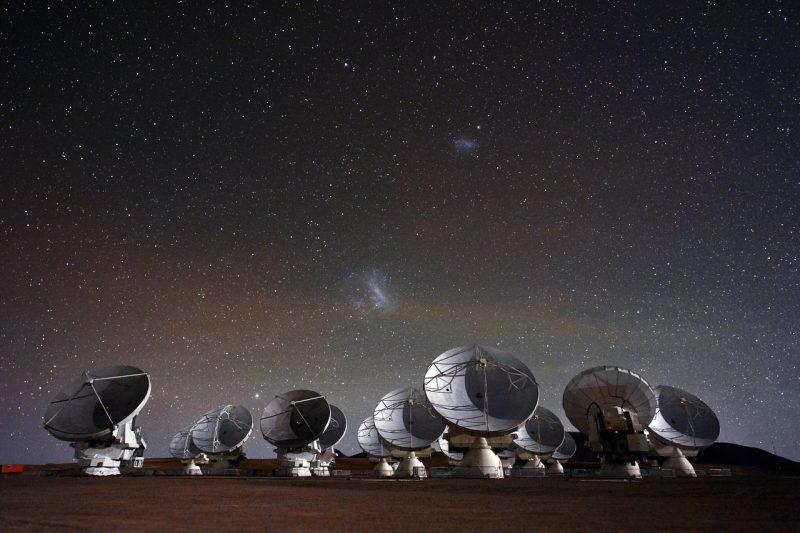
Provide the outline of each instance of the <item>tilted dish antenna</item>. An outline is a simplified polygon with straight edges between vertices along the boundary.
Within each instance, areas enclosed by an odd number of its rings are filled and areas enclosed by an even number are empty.
[[[330,468],[334,464],[336,455],[335,446],[342,440],[347,428],[347,422],[346,417],[342,411],[334,405],[330,403],[331,415],[329,424],[327,428],[319,438],[319,445],[321,452],[317,455],[316,464],[313,468],[312,473],[318,476],[330,476]]]
[[[49,404],[44,416],[44,428],[56,438],[70,442],[75,451],[75,457],[84,473],[91,475],[120,475],[119,466],[142,467],[143,455],[146,444],[134,420],[149,398],[151,390],[150,376],[138,368],[130,366],[112,366],[84,373],[82,378],[71,383],[61,390]]]
[[[208,461],[207,457],[194,443],[192,439],[191,428],[187,428],[176,433],[173,437],[170,443],[170,453],[176,458],[181,460],[184,465],[183,473],[187,475],[202,475],[202,472],[198,464],[206,464]]]
[[[452,449],[454,442],[470,447],[455,475],[470,475],[474,473],[481,477],[503,478],[503,470],[500,460],[490,447],[490,440],[495,448],[504,449],[509,445],[517,428],[533,414],[538,402],[538,385],[530,369],[513,355],[496,349],[475,345],[467,345],[448,350],[437,357],[430,365],[424,377],[424,391],[433,408],[450,426],[450,444]]]
[[[236,465],[245,457],[242,449],[245,441],[251,434],[253,426],[253,418],[248,409],[242,406],[229,404],[205,413],[190,429],[193,443],[203,452],[207,454],[212,466],[212,473],[236,475]]]
[[[692,477],[696,476],[695,470],[686,458],[696,456],[699,451],[713,444],[719,436],[720,426],[717,416],[709,406],[693,394],[675,387],[660,385],[654,389],[658,405],[655,416],[648,426],[648,435],[655,452],[660,456],[669,457],[662,466],[674,469],[677,475]]]
[[[517,437],[514,441],[521,451],[516,456],[527,460],[523,468],[546,468],[541,460],[547,458],[563,443],[565,436],[564,426],[558,416],[548,409],[542,406],[537,406],[532,417],[525,422],[517,431]]]
[[[317,441],[327,428],[331,418],[331,408],[325,397],[315,391],[298,389],[276,396],[265,408],[261,418],[261,430],[265,439],[275,446],[281,464],[277,475],[295,477],[306,477],[312,475],[310,465],[320,451]]]
[[[433,442],[433,447],[445,455],[448,459],[448,464],[456,466],[463,460],[464,455],[462,452],[451,450],[448,439],[448,429],[445,429],[445,433],[440,438]]]
[[[565,413],[570,421],[578,430],[587,435],[592,450],[600,456],[603,463],[600,474],[606,477],[624,477],[640,478],[641,474],[637,460],[647,453],[649,447],[643,430],[655,415],[656,403],[655,395],[647,382],[640,376],[627,369],[613,366],[599,366],[582,371],[567,384],[563,396],[563,405]]]
[[[392,477],[394,474],[394,469],[387,463],[387,458],[391,456],[391,451],[390,444],[385,441],[380,435],[374,423],[374,416],[370,414],[361,424],[358,429],[357,436],[358,443],[362,450],[370,456],[379,460],[373,472],[376,477],[383,478]]]
[[[424,394],[416,388],[406,387],[397,389],[385,395],[378,403],[373,414],[374,424],[380,435],[393,448],[408,452],[399,465],[395,475],[399,477],[416,477],[421,478],[427,476],[424,466],[416,456],[416,452],[430,447],[432,442],[438,439],[444,432],[446,426],[434,413]]]
[[[564,442],[555,450],[551,456],[550,465],[548,469],[551,473],[562,474],[564,473],[563,464],[571,458],[575,454],[577,447],[575,440],[569,432],[565,432]]]

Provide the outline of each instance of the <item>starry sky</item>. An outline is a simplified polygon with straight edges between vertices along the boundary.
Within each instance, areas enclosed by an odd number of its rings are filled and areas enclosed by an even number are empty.
[[[606,364],[628,367],[652,383],[683,387],[709,404],[721,418],[721,440],[760,447],[800,460],[800,141],[800,6],[793,2],[438,2],[114,2],[8,2],[0,17],[0,444],[3,462],[69,462],[72,451],[41,428],[43,411],[59,389],[88,369],[117,364],[135,365],[150,373],[154,391],[138,420],[150,440],[149,456],[168,456],[169,438],[210,409],[228,403],[247,405],[257,419],[272,396],[296,388],[316,389],[344,411],[351,425],[341,449],[357,453],[355,430],[385,392],[407,385],[420,386],[429,362],[446,349],[475,342],[508,350],[529,365],[540,385],[540,403],[563,417],[561,394],[569,379],[587,367]],[[272,456],[257,428],[245,448],[251,457]]]

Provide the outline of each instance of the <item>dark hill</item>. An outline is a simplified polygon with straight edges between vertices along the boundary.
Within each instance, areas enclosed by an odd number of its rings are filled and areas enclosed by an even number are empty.
[[[693,461],[697,464],[716,464],[755,467],[792,473],[800,473],[800,463],[776,455],[762,449],[729,443],[719,442],[706,449],[701,451]]]

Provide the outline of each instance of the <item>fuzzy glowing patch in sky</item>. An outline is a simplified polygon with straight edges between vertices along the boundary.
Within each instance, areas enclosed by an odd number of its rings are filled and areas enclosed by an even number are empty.
[[[389,289],[389,277],[384,273],[377,270],[369,270],[371,271],[358,272],[351,274],[349,278],[353,293],[352,306],[361,313],[380,312],[386,312],[394,310],[396,305],[396,301]]]

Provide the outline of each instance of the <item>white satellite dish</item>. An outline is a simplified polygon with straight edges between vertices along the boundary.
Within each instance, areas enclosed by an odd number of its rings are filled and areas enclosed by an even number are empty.
[[[236,465],[244,458],[243,447],[244,443],[251,433],[253,426],[253,418],[249,410],[242,406],[229,404],[205,413],[190,429],[192,441],[196,447],[206,454],[211,464],[212,473],[233,475],[237,474]]]
[[[548,469],[551,473],[562,474],[564,473],[563,464],[571,458],[575,454],[577,447],[575,440],[569,432],[565,432],[565,437],[563,443],[551,454],[550,466]]]
[[[198,464],[206,464],[208,461],[207,456],[193,443],[191,432],[191,428],[187,428],[174,435],[170,443],[170,453],[176,458],[181,460],[184,465],[183,473],[187,475],[202,475],[202,472]]]
[[[548,409],[542,406],[537,406],[532,417],[525,422],[517,431],[517,437],[513,442],[520,448],[516,456],[526,461],[524,468],[532,468],[545,469],[542,459],[548,459],[563,442],[565,437],[564,427],[558,416]]]
[[[361,424],[358,429],[357,436],[358,443],[362,450],[370,456],[379,459],[378,463],[373,471],[375,476],[381,478],[386,478],[394,476],[394,469],[387,463],[387,458],[391,456],[391,446],[380,435],[375,425],[373,415],[369,415]]]
[[[591,449],[600,456],[602,461],[601,477],[641,478],[641,473],[637,461],[648,452],[648,444],[643,430],[655,415],[656,403],[655,395],[649,385],[643,378],[627,369],[611,366],[600,366],[585,370],[573,378],[566,386],[563,397],[563,408],[571,423],[579,430],[587,435]]]
[[[44,417],[44,428],[56,438],[70,442],[75,451],[75,456],[84,473],[91,475],[120,475],[119,466],[142,467],[143,455],[146,444],[134,420],[149,398],[151,390],[149,375],[136,367],[128,366],[114,366],[84,373],[83,377],[63,388],[49,404]]]
[[[261,428],[264,438],[275,446],[281,464],[277,471],[279,476],[300,477],[312,476],[311,463],[320,451],[318,440],[328,427],[331,419],[331,408],[324,396],[314,391],[300,389],[291,391],[277,396],[266,406],[261,418]]]
[[[699,451],[713,444],[719,436],[720,430],[719,420],[711,408],[701,400],[689,392],[670,386],[660,385],[654,389],[658,405],[655,416],[648,426],[648,435],[655,452],[660,456],[668,457],[663,466],[674,470],[677,475],[692,477],[696,476],[695,470],[686,458],[696,456]]]
[[[412,387],[405,387],[393,391],[383,396],[374,410],[373,419],[376,428],[383,439],[396,449],[408,452],[397,468],[396,477],[427,477],[424,465],[417,458],[416,452],[430,448],[432,442],[437,440],[445,430],[445,424],[435,415],[423,393]]]
[[[469,345],[451,349],[438,356],[430,365],[424,377],[424,391],[433,408],[450,425],[449,440],[452,449],[454,443],[469,449],[455,474],[468,476],[476,474],[482,477],[503,478],[503,469],[499,457],[492,451],[492,447],[504,449],[509,445],[517,428],[532,415],[538,402],[538,386],[533,375],[526,365],[511,354],[477,345]]]
[[[342,411],[334,405],[330,403],[331,415],[329,424],[327,428],[319,438],[319,446],[322,451],[318,454],[315,464],[312,468],[312,474],[319,476],[330,476],[330,469],[335,461],[336,454],[335,447],[343,438],[347,428],[347,422],[346,417]]]

